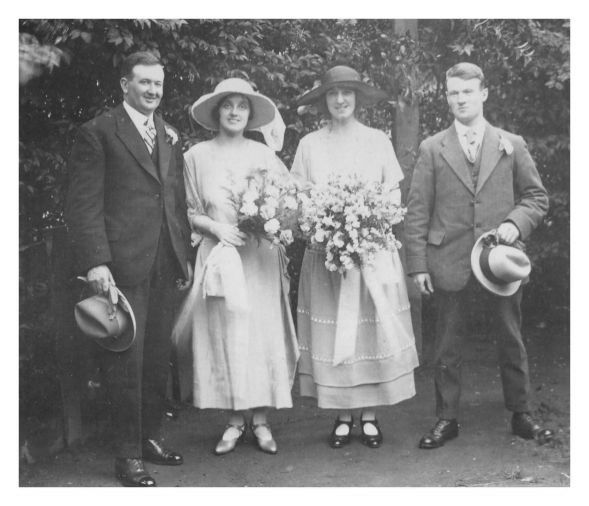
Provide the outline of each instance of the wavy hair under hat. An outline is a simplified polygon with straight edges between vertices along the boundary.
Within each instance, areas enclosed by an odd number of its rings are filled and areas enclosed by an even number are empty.
[[[215,131],[219,129],[219,122],[216,110],[221,101],[226,97],[235,94],[239,94],[245,96],[250,102],[252,113],[246,126],[246,130],[252,130],[263,126],[269,123],[274,119],[275,113],[275,107],[273,102],[267,97],[255,91],[249,83],[243,79],[239,78],[229,78],[218,83],[213,92],[202,96],[191,106],[190,113],[193,119],[206,129]]]

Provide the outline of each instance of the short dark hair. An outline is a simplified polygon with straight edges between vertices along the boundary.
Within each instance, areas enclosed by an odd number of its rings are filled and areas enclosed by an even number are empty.
[[[229,95],[226,95],[218,101],[211,112],[212,117],[216,122],[218,124],[220,120],[220,109],[222,104]],[[252,103],[248,97],[244,95],[242,95],[247,100],[249,105],[249,109],[248,122],[254,118],[254,111],[252,107]],[[234,93],[240,96],[240,93]]]
[[[120,77],[131,77],[133,72],[133,68],[138,65],[159,65],[163,67],[161,60],[153,53],[146,51],[138,51],[140,52],[135,52],[127,56],[122,62],[120,68]]]
[[[461,62],[451,67],[451,68],[446,71],[446,81],[452,77],[457,77],[465,80],[474,79],[479,79],[481,88],[486,88],[485,76],[481,68],[475,64],[468,62]]]

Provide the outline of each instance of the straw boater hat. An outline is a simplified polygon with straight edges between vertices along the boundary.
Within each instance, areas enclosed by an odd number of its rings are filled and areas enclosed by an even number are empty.
[[[118,301],[113,314],[111,311],[112,305],[105,295],[94,295],[79,302],[75,305],[74,312],[77,324],[82,333],[93,340],[102,347],[111,351],[120,352],[127,350],[135,340],[136,330],[136,320],[132,309],[127,299],[119,289],[115,288],[118,295]]]
[[[524,279],[528,276],[531,270],[530,260],[524,252],[516,247],[498,243],[494,229],[480,236],[476,242],[471,253],[471,267],[476,278],[488,291],[500,296],[510,296],[516,292]]]
[[[255,91],[248,82],[240,78],[229,78],[220,82],[215,88],[213,92],[202,96],[191,106],[190,112],[195,121],[204,127],[210,130],[219,130],[219,124],[218,119],[214,117],[213,112],[220,102],[226,97],[233,94],[239,94],[243,95],[249,99],[251,105],[252,115],[246,126],[246,130],[250,130],[258,128],[269,123],[274,119],[275,113],[275,108],[273,103],[270,99]]]
[[[355,90],[357,104],[363,106],[370,105],[378,102],[388,97],[387,93],[362,81],[359,73],[355,70],[347,66],[340,65],[329,69],[323,76],[321,80],[321,85],[308,92],[300,98],[297,104],[299,106],[308,105],[312,104],[326,112],[325,103],[323,99],[327,91],[335,87],[349,88]]]

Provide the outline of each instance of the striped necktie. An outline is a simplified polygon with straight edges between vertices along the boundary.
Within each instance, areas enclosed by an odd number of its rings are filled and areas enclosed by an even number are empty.
[[[466,154],[469,162],[474,163],[476,159],[478,148],[476,132],[475,130],[470,128],[467,131],[465,135],[467,143],[467,152]]]
[[[150,124],[148,119],[144,124],[145,128],[144,132],[143,139],[147,147],[150,154],[152,154],[155,145],[156,135],[156,130],[153,124]]]

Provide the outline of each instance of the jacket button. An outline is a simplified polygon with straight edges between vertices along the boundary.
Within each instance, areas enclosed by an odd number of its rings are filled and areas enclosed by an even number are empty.
[[[155,199],[158,200],[160,199],[160,194],[158,193],[157,192],[154,196]]]

